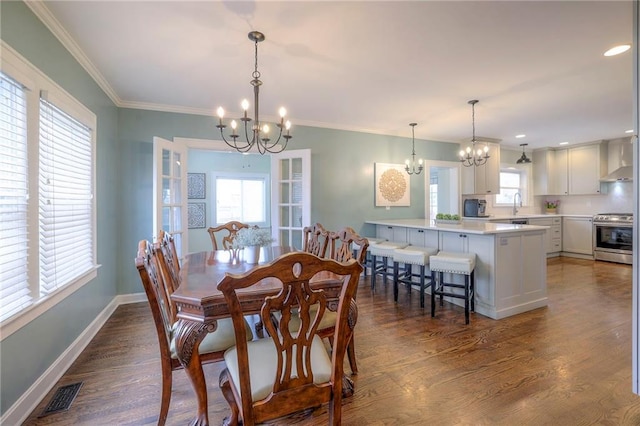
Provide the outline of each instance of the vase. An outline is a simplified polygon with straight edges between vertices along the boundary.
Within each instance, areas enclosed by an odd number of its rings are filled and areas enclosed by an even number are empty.
[[[250,246],[244,248],[244,259],[246,263],[251,264],[255,264],[259,263],[260,255],[260,246]]]
[[[556,214],[557,212],[557,208],[546,208],[546,214]]]

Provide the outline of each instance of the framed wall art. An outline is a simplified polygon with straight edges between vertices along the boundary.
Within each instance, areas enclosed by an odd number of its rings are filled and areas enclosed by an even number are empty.
[[[206,213],[205,215],[206,207],[206,203],[188,203],[188,216],[187,220],[189,229],[200,228],[205,228],[206,224]]]
[[[187,173],[187,199],[206,199],[206,173]]]
[[[375,163],[375,206],[410,206],[410,177],[405,171],[403,164]]]

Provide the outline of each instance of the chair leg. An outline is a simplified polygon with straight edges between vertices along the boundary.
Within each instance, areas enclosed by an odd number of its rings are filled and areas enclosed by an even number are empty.
[[[355,352],[354,335],[352,334],[347,347],[347,354],[350,366],[352,373],[352,375],[357,375],[358,373],[358,369],[357,365]]]
[[[383,277],[383,282],[385,285],[386,286],[388,279],[388,257],[384,256],[382,257],[383,261],[383,267],[382,271]]]
[[[375,281],[377,273],[377,266],[376,261],[377,263],[376,256],[372,254],[371,259],[371,291],[375,290]]]
[[[472,269],[470,280],[471,280],[470,284],[471,292],[470,296],[471,298],[471,311],[475,312],[475,274],[474,276],[475,271],[473,270]]]
[[[431,317],[435,317],[435,310],[436,284],[437,282],[436,277],[436,273],[435,271],[431,271]]]
[[[229,425],[234,426],[239,424],[239,409],[236,401],[234,397],[229,378],[229,373],[226,368],[220,373],[219,380],[219,386],[223,395],[225,399],[229,405],[231,411],[230,416],[225,418],[222,424],[226,426]]]
[[[424,308],[424,302],[425,282],[425,277],[424,275],[425,271],[425,267],[424,265],[420,265],[420,304],[421,308]]]
[[[439,278],[441,290],[445,291],[444,290],[445,285],[444,280],[444,273],[440,271],[439,274]],[[443,296],[442,292],[440,292],[439,297],[440,307],[443,307]]]
[[[393,274],[393,288],[394,302],[398,302],[398,295],[399,275],[399,262],[394,261]]]
[[[469,298],[470,288],[470,275],[465,275],[465,324],[469,324],[469,306],[470,302]]]
[[[162,368],[162,378],[161,401],[160,412],[158,420],[158,426],[164,426],[166,422],[167,417],[170,404],[172,388],[172,369],[170,363],[163,363]]]

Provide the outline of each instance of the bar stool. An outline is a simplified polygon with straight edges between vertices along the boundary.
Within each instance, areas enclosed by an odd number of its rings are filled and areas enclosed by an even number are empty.
[[[438,248],[415,246],[411,245],[404,248],[394,250],[393,254],[394,270],[394,301],[397,302],[398,296],[398,283],[403,283],[408,285],[410,295],[411,293],[411,287],[414,283],[412,278],[419,278],[420,292],[420,307],[424,308],[425,279],[428,276],[425,270],[429,265],[431,256],[438,254]],[[420,273],[413,273],[412,268],[414,264],[420,267]],[[402,274],[400,274],[399,267],[400,262],[405,265]],[[429,278],[432,276],[428,273]]]
[[[367,250],[365,261],[363,265],[363,273],[365,278],[367,275],[367,267],[371,268],[371,264],[370,247],[377,244],[387,241],[386,239],[380,238],[366,237],[369,242],[369,246]],[[352,247],[354,251],[354,257],[358,257],[356,254],[360,247],[356,242],[352,243]]]
[[[369,246],[369,251],[371,258],[371,289],[375,291],[375,280],[377,275],[381,275],[386,286],[388,276],[393,277],[393,265],[389,265],[388,259],[392,257],[395,249],[407,247],[409,243],[407,243],[385,241],[380,243]],[[378,256],[382,258],[382,261],[377,261]]]
[[[469,325],[469,311],[475,311],[475,305],[474,301],[475,291],[475,277],[474,272],[476,257],[475,253],[464,253],[440,252],[436,255],[430,257],[431,280],[431,316],[435,317],[435,302],[436,296],[440,296],[440,306],[443,306],[443,296],[465,299],[465,323]],[[444,272],[448,273],[464,275],[464,284],[448,283],[444,282]],[[464,289],[464,294],[455,293],[451,290],[447,292],[447,287]],[[439,276],[436,281],[436,274]]]

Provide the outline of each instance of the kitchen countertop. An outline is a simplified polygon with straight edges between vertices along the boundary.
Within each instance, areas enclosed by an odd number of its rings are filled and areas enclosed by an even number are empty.
[[[371,224],[389,226],[398,226],[410,228],[435,230],[449,232],[462,232],[472,234],[478,234],[485,235],[520,232],[531,232],[549,229],[547,226],[525,225],[497,223],[489,222],[485,220],[462,220],[460,224],[437,224],[433,221],[422,219],[383,219],[381,220],[368,220],[364,223]]]

